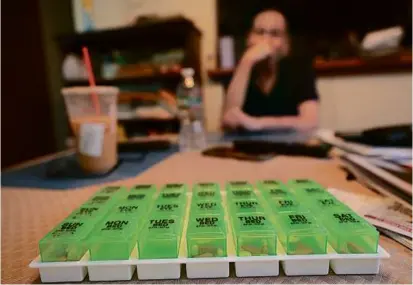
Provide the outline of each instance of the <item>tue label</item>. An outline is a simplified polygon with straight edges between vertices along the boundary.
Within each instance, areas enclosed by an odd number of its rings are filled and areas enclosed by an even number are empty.
[[[104,124],[100,124],[84,123],[86,124],[81,124],[80,129],[80,133],[79,150],[82,154],[94,157],[98,157],[102,155],[103,147],[104,131],[105,127]]]

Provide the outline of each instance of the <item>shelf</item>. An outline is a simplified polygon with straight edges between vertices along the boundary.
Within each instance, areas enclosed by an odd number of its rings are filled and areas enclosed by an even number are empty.
[[[406,53],[395,56],[372,59],[353,58],[333,60],[328,61],[320,60],[315,60],[314,67],[318,77],[324,77],[342,75],[376,74],[403,72],[407,72],[412,70],[412,57],[411,53]],[[216,81],[225,81],[230,79],[233,73],[233,69],[215,69],[207,71],[209,78]]]
[[[140,47],[145,47],[149,48],[158,47],[171,47],[184,44],[188,36],[192,33],[201,34],[192,22],[183,17],[172,17],[149,22],[147,23],[115,29],[91,31],[89,32],[61,35],[56,38],[62,48],[71,51],[80,51],[81,46],[87,46],[91,49],[103,50],[114,49],[129,48],[133,45]]]
[[[170,72],[166,73],[158,73],[150,75],[139,76],[131,77],[120,78],[110,79],[96,79],[96,85],[108,85],[113,86],[111,85],[131,84],[135,84],[139,83],[141,84],[157,82],[162,82],[167,81],[170,83],[178,83],[181,77],[179,72]],[[86,86],[90,83],[86,80],[65,80],[63,85],[67,87],[72,86]]]

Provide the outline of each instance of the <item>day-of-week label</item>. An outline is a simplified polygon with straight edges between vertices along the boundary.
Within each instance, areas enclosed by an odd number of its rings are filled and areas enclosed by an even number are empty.
[[[246,181],[234,181],[230,182],[230,185],[247,185],[248,182]]]
[[[251,226],[264,225],[264,223],[266,219],[264,216],[259,215],[257,216],[239,216],[238,218],[242,225],[247,226]]]
[[[215,185],[214,183],[199,183],[198,185],[202,187],[211,187]]]
[[[196,218],[196,227],[198,228],[213,227],[217,227],[218,225],[218,221],[219,221],[218,217],[198,217],[200,218]]]
[[[305,191],[310,194],[318,193],[322,193],[326,191],[320,188],[305,188]]]
[[[122,205],[117,207],[117,212],[120,213],[133,213],[137,211],[138,211],[139,207],[140,206],[135,205],[131,206],[133,205]]]
[[[78,228],[82,227],[84,223],[82,222],[66,222],[62,224],[59,229],[55,230],[52,234],[53,237],[58,237],[64,235],[74,235]]]
[[[127,200],[132,200],[132,201],[136,200],[140,200],[144,199],[146,195],[144,194],[130,194],[127,196]]]
[[[92,198],[90,202],[92,204],[102,204],[106,202],[111,198],[107,196],[96,196]]]
[[[263,183],[265,185],[278,185],[279,183],[278,181],[274,180],[264,180]]]
[[[115,220],[113,221],[108,221],[105,223],[105,227],[100,230],[105,231],[123,230],[129,223],[129,221],[121,220]]]
[[[202,203],[196,203],[196,204],[199,210],[200,209],[204,210],[208,209],[212,209],[216,208],[218,204],[215,202],[204,202]]]
[[[290,224],[293,225],[299,225],[308,224],[312,224],[312,222],[308,220],[306,216],[305,215],[295,214],[296,215],[292,214],[293,215],[288,215],[288,216],[290,220]]]
[[[107,194],[117,192],[120,188],[120,186],[109,186],[105,188],[102,191],[102,193],[109,193]]]
[[[318,202],[323,205],[326,206],[338,205],[337,204],[337,203],[334,199],[330,198],[326,199],[318,199]]]
[[[92,216],[94,212],[98,211],[99,209],[100,208],[92,207],[84,207],[80,208],[78,212],[77,211],[76,215],[83,216]]]
[[[141,185],[136,185],[132,188],[137,189],[143,189],[141,190],[145,189],[149,189],[153,186],[149,184],[143,184]]]
[[[298,179],[294,181],[297,183],[308,183],[313,182],[311,180],[307,179]]]
[[[180,207],[179,206],[178,204],[157,204],[156,207],[159,211],[169,212],[174,210]]]
[[[270,189],[269,192],[272,195],[287,195],[287,192],[286,191],[281,189],[273,188],[274,189]]]
[[[359,223],[360,221],[354,216],[350,213],[336,213],[332,215],[334,216],[333,217],[337,219],[339,223]]]
[[[241,209],[254,209],[258,207],[259,203],[256,201],[237,201],[239,202],[235,202],[235,205]]]
[[[149,229],[169,229],[171,225],[172,225],[176,222],[175,221],[174,219],[151,219],[150,222]]]
[[[181,195],[181,193],[161,193],[161,197],[163,198],[172,199],[179,198]]]
[[[282,208],[286,208],[290,207],[295,206],[295,204],[293,200],[279,200],[277,201],[280,207]]]
[[[233,190],[232,193],[234,196],[241,197],[251,196],[252,195],[252,191],[248,190]]]
[[[204,197],[202,198],[209,197],[214,197],[216,193],[214,192],[216,191],[199,191],[198,193],[197,191],[197,196],[200,197]]]
[[[182,188],[183,186],[183,184],[167,184],[166,187],[168,189]]]

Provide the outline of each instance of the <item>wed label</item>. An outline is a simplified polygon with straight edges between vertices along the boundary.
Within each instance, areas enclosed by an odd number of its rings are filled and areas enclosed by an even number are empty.
[[[80,153],[89,156],[98,157],[102,155],[103,147],[103,143],[105,126],[104,124],[90,123],[80,124],[80,134],[79,149]]]

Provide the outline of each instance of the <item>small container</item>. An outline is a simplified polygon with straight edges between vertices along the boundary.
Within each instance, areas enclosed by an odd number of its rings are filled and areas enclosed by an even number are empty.
[[[230,201],[238,200],[255,199],[256,201],[257,197],[254,191],[249,189],[235,189],[231,190],[228,190],[227,193],[227,199]]]
[[[280,181],[276,180],[261,180],[257,182],[257,188],[261,191],[264,189],[271,188],[275,188],[279,187],[286,188],[286,185]]]
[[[87,251],[87,239],[95,224],[95,220],[66,220],[61,223],[39,241],[39,249],[42,262],[51,262],[74,261],[79,261]]]
[[[273,198],[268,200],[268,203],[274,214],[296,213],[301,211],[308,212],[306,208],[301,206],[299,202],[295,199],[291,197],[287,197],[285,198]]]
[[[277,198],[284,199],[288,198],[293,199],[295,196],[284,186],[276,186],[274,187],[269,187],[261,189],[261,192],[264,198],[266,199],[270,199]]]
[[[321,185],[317,183],[310,180],[291,180],[293,181],[289,181],[288,185],[293,193],[297,196],[305,199],[323,197],[334,197]]]
[[[253,185],[246,181],[231,181],[226,184],[226,191],[237,190],[249,190],[253,191],[254,190]]]
[[[221,201],[200,201],[192,200],[191,207],[191,216],[194,212],[194,214],[223,214],[224,212]]]
[[[223,215],[211,214],[190,214],[186,237],[188,257],[193,258],[216,257],[222,257],[227,256],[227,240],[226,225]]]
[[[141,204],[145,204],[152,203],[153,193],[141,191],[131,191],[121,200],[125,203],[136,205]]]
[[[327,229],[329,233],[328,238],[330,244],[338,254],[349,254],[354,253],[358,254],[363,253],[377,253],[379,237],[379,232],[361,217],[350,210],[351,209],[343,208],[339,209],[335,208],[320,215],[323,224]]]
[[[228,203],[229,208],[232,214],[251,213],[260,212],[264,212],[264,209],[258,199],[240,199],[240,200],[236,200],[230,201]]]
[[[126,192],[126,187],[115,185],[111,186],[108,186],[103,188],[94,194],[92,197],[97,196],[105,196],[105,195],[117,198],[125,194]]]
[[[350,210],[347,206],[332,196],[328,195],[324,195],[326,196],[315,197],[314,199],[309,199],[303,200],[303,202],[307,207],[311,209],[314,214],[314,215],[318,216],[319,215],[323,215],[326,211],[330,211],[335,209],[340,210],[345,209]]]
[[[90,259],[93,261],[112,260],[128,260],[133,249],[136,245],[138,232],[138,221],[135,219],[129,219],[124,216],[126,215],[120,215],[112,214],[107,217],[97,224],[97,225],[91,234],[89,240]]]
[[[182,192],[182,193],[178,191],[179,192],[174,191],[168,192],[170,191],[161,191],[155,201],[160,203],[182,203],[186,201],[186,193]]]
[[[167,215],[157,215],[155,214],[150,216],[140,234],[140,238],[138,242],[139,259],[164,259],[177,258],[179,253],[183,224],[183,218],[179,216]]]
[[[194,185],[192,199],[198,201],[212,201],[221,200],[220,189],[218,184],[216,183],[199,183]]]
[[[186,208],[186,200],[181,200],[173,201],[175,200],[169,201],[165,201],[165,199],[161,199],[156,201],[152,209],[152,214],[167,215],[183,216]]]
[[[116,201],[116,199],[112,199],[112,197],[111,196],[102,194],[103,195],[96,195],[92,196],[89,200],[85,202],[82,206],[87,207],[97,207],[101,208],[102,207],[109,208],[113,206],[113,205]]]
[[[178,192],[184,194],[187,192],[187,186],[186,184],[178,183],[171,183],[163,186],[161,190],[163,192]]]
[[[319,224],[314,216],[307,212],[295,212],[297,213],[280,214],[276,215],[276,226],[279,238],[287,254],[293,255],[325,254],[327,249],[327,232],[325,228]]]
[[[261,212],[257,212],[255,213],[248,213],[236,215],[232,220],[233,231],[236,250],[236,254],[241,257],[250,256],[260,256],[277,255],[277,235],[274,227],[265,214]]]
[[[112,208],[109,213],[111,215],[117,215],[118,217],[122,217],[128,219],[141,219],[146,217],[147,216],[150,205],[143,203],[139,204],[135,204],[126,202],[120,202]]]

